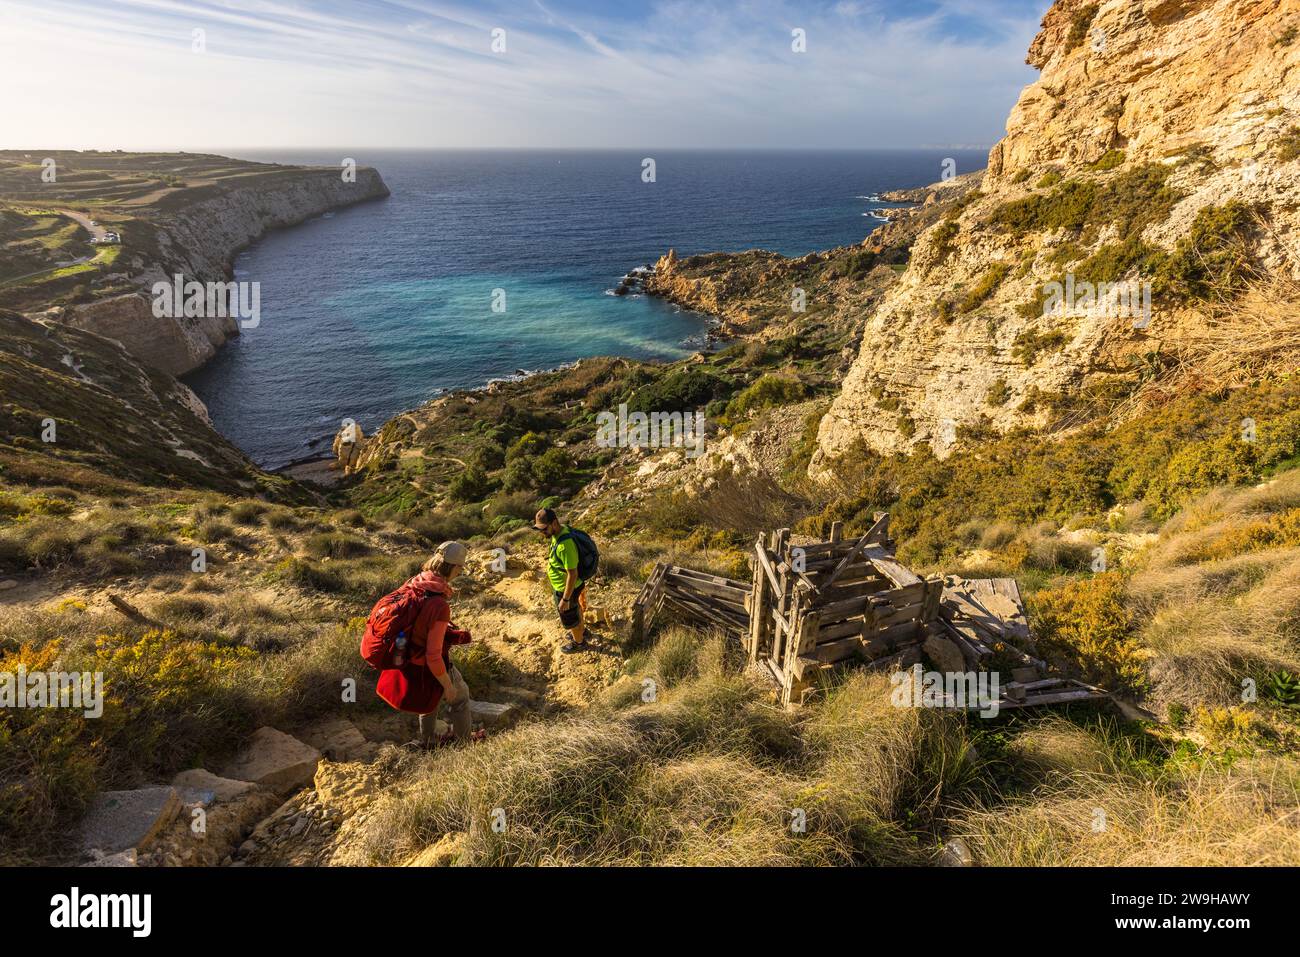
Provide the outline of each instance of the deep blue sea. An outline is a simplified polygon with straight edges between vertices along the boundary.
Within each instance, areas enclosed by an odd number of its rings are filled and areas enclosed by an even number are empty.
[[[702,317],[646,296],[615,297],[610,292],[630,268],[651,263],[672,246],[681,254],[763,248],[794,256],[860,241],[881,222],[869,212],[886,204],[872,198],[882,190],[924,185],[939,180],[945,156],[955,157],[959,173],[981,168],[987,157],[978,151],[763,152],[459,151],[237,153],[244,159],[337,166],[345,154],[378,168],[393,195],[270,234],[236,259],[236,276],[261,285],[261,323],[225,346],[208,366],[185,378],[210,409],[215,427],[262,465],[273,468],[327,447],[342,418],[352,417],[366,430],[451,388],[481,386],[495,378],[556,367],[593,354],[672,359],[698,349],[707,325]],[[655,158],[655,183],[642,182],[642,159]],[[497,289],[505,292],[505,312],[492,311]]]

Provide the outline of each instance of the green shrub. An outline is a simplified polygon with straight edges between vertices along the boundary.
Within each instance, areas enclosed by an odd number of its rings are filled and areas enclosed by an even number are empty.
[[[937,253],[937,261],[942,262],[952,253],[953,243],[960,231],[960,226],[956,219],[946,219],[935,227],[932,234],[934,247]]]
[[[1049,193],[1028,196],[1005,203],[992,214],[991,222],[1016,235],[1062,229],[1077,231],[1109,225],[1115,225],[1122,235],[1136,234],[1151,224],[1165,221],[1181,194],[1165,183],[1172,170],[1162,164],[1152,163],[1125,170],[1102,182],[1085,179],[1064,180]]]
[[[544,492],[558,492],[575,486],[574,464],[570,455],[565,449],[556,447],[548,450],[535,460],[532,471],[533,487]]]
[[[491,490],[491,483],[485,474],[477,468],[471,466],[458,473],[448,486],[448,493],[453,501],[462,502],[472,502],[481,501]]]
[[[1057,351],[1069,342],[1069,338],[1063,331],[1051,329],[1043,331],[1033,328],[1028,328],[1019,333],[1013,343],[1013,356],[1021,361],[1026,367],[1034,365],[1041,353]]]
[[[335,569],[322,566],[294,557],[282,560],[266,574],[269,580],[325,592],[338,592],[344,589],[344,582]]]
[[[1003,262],[997,262],[991,265],[976,285],[967,292],[958,305],[959,312],[964,313],[972,312],[988,299],[1002,282],[1010,271],[1011,264]]]
[[[1040,651],[1078,675],[1111,690],[1142,691],[1148,682],[1143,653],[1135,637],[1124,599],[1124,581],[1118,573],[1107,572],[1037,592],[1030,600],[1031,621]]]
[[[1182,298],[1205,299],[1217,295],[1228,299],[1241,292],[1254,274],[1254,261],[1250,251],[1251,239],[1256,227],[1254,211],[1251,206],[1234,200],[1221,206],[1207,206],[1199,211],[1186,235],[1180,239],[1172,253],[1161,257],[1153,263],[1153,282],[1156,293]]]
[[[1300,125],[1293,125],[1276,141],[1275,148],[1279,161],[1288,162],[1300,158]],[[1293,33],[1297,28],[1291,27]]]
[[[499,446],[492,444],[477,447],[467,461],[470,467],[484,473],[488,473],[502,467],[505,462],[505,454]]]
[[[999,378],[992,383],[986,393],[985,400],[988,405],[998,407],[1005,405],[1010,397],[1010,390],[1007,385],[1005,379]]]
[[[731,399],[727,406],[725,415],[728,420],[737,421],[747,417],[752,413],[769,407],[789,404],[800,401],[806,395],[803,383],[783,375],[767,374],[762,376]]]
[[[260,524],[262,515],[266,512],[268,507],[264,503],[250,500],[245,500],[235,503],[230,509],[229,514],[232,521],[239,525],[247,526]]]
[[[1071,18],[1069,31],[1066,38],[1066,50],[1072,50],[1082,44],[1087,37],[1089,29],[1099,10],[1099,3],[1090,3],[1082,6],[1074,12]]]
[[[1090,169],[1097,171],[1106,171],[1114,169],[1122,165],[1125,160],[1125,151],[1120,149],[1110,149],[1103,154],[1099,159],[1090,165]]]
[[[357,557],[371,553],[372,547],[363,539],[345,532],[324,532],[311,535],[304,544],[304,550],[310,557],[318,559],[328,558],[333,559],[344,559]]]
[[[695,366],[676,370],[636,390],[628,401],[629,411],[656,412],[664,413],[694,411],[706,405],[712,400],[723,397],[732,391],[732,382]]]
[[[550,444],[545,437],[535,432],[530,431],[525,433],[509,447],[505,455],[504,462],[510,463],[522,458],[530,457],[541,453]]]

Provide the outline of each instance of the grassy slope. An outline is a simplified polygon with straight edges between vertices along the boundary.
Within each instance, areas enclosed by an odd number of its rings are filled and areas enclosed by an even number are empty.
[[[1297,430],[1293,382],[1282,380],[1215,394],[1191,394],[1119,426],[1102,421],[1059,437],[969,435],[962,453],[940,464],[924,453],[884,460],[861,454],[843,462],[841,487],[822,490],[786,480],[780,514],[810,534],[839,517],[856,530],[875,507],[891,508],[907,560],[932,567],[1011,571],[1026,585],[1042,646],[1062,668],[1106,681],[1156,706],[1166,723],[1142,727],[1080,708],[1055,719],[1013,715],[991,723],[887,707],[882,679],[849,675],[805,713],[782,714],[708,636],[670,629],[650,648],[621,647],[627,661],[593,709],[530,724],[468,751],[417,759],[385,758],[393,792],[346,843],[365,862],[392,862],[446,839],[465,862],[927,862],[943,839],[963,835],[982,862],[1296,862],[1296,736],[1293,710],[1300,663],[1294,593]],[[738,436],[760,428],[795,399],[815,402],[835,390],[837,361],[857,322],[850,307],[809,344],[743,343],[701,362],[654,366],[605,359],[488,394],[460,395],[388,424],[359,483],[324,501],[257,472],[165,395],[169,381],[144,373],[102,341],[7,318],[18,346],[4,355],[0,563],[21,585],[0,625],[0,655],[7,665],[94,667],[107,672],[114,720],[93,725],[57,711],[0,715],[0,832],[12,860],[56,858],[93,790],[150,781],[193,763],[213,766],[261,722],[288,724],[337,711],[339,679],[358,676],[355,619],[444,536],[475,535],[478,550],[503,545],[536,561],[513,530],[544,495],[575,492],[573,479],[602,474],[604,508],[590,514],[606,541],[605,593],[626,597],[665,553],[702,568],[727,564],[771,510],[760,491],[721,484],[702,497],[671,489],[643,495],[633,470],[606,465],[589,441],[595,411],[625,400],[649,408],[712,403],[711,415]],[[166,629],[121,620],[103,602],[107,590],[124,592]],[[789,476],[801,474],[811,445],[787,434]],[[497,837],[483,812],[500,805],[522,826]],[[481,466],[482,485],[453,491],[449,481],[467,471],[450,458]],[[176,436],[215,465],[204,469],[169,451]],[[478,658],[472,686],[491,685],[495,650]],[[1112,571],[1096,576],[1085,568],[1095,546],[1106,547]],[[38,442],[44,415],[61,420],[57,446]],[[191,549],[209,548],[212,572],[190,573]],[[792,809],[806,811],[810,830],[798,837],[787,827]],[[551,446],[572,459],[553,472],[544,459]],[[503,599],[487,590],[466,605],[485,610]],[[547,683],[557,674],[542,656],[529,665]],[[1094,808],[1105,808],[1112,828],[1096,837]],[[641,703],[644,677],[661,689],[657,702]],[[1241,441],[1242,418],[1257,422],[1255,442]],[[1260,691],[1255,702],[1240,701],[1245,678]],[[361,711],[383,712],[363,685]],[[599,689],[608,673],[579,676]]]

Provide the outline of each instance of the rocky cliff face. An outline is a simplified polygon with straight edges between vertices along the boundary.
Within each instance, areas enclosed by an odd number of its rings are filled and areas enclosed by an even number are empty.
[[[1043,74],[1023,92],[1008,120],[1006,137],[993,148],[980,194],[927,230],[915,245],[908,269],[866,322],[861,350],[821,430],[811,472],[824,476],[856,442],[886,453],[927,443],[942,457],[970,426],[996,430],[1045,425],[1052,404],[1090,394],[1104,378],[1135,374],[1141,357],[1162,354],[1208,311],[1206,303],[1242,274],[1223,264],[1241,246],[1255,277],[1300,277],[1300,4],[1294,0],[1058,0],[1048,12],[1028,58]],[[1120,300],[1088,302],[1084,289],[1111,282]],[[1155,296],[1150,310],[1142,313],[1143,291]],[[1131,289],[1132,309],[1122,298]]]
[[[69,325],[120,341],[137,359],[175,376],[204,365],[227,340],[239,332],[239,325],[232,317],[155,317],[151,289],[158,280],[171,283],[176,274],[201,282],[229,280],[235,255],[272,229],[291,226],[334,209],[390,195],[377,170],[358,168],[355,183],[344,182],[338,169],[279,168],[270,173],[248,176],[183,191],[152,208],[135,230],[124,230],[129,246],[138,249],[137,238],[143,238],[149,255],[139,261],[129,280],[140,292],[110,297],[65,309],[59,317]]]

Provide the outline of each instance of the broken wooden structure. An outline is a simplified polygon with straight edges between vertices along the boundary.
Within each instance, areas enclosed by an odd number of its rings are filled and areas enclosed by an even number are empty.
[[[927,624],[936,618],[943,585],[941,579],[921,579],[893,558],[893,543],[888,534],[889,516],[881,513],[866,533],[855,540],[843,540],[840,523],[833,524],[829,541],[806,545],[791,545],[789,529],[778,530],[756,541],[753,560],[754,574],[748,605],[750,627],[741,640],[750,661],[766,670],[776,681],[783,704],[800,704],[820,673],[849,662],[867,662],[878,668],[905,668],[919,660]]]
[[[746,603],[750,589],[750,584],[666,563],[657,563],[633,605],[632,616],[633,637],[639,642],[649,630],[656,616],[665,608],[679,613],[691,620],[702,621],[728,632],[742,633],[748,629],[749,619]]]
[[[921,578],[896,560],[887,513],[879,513],[865,535],[845,541],[840,523],[833,523],[828,542],[793,545],[789,528],[758,536],[751,559],[752,581],[743,582],[664,563],[657,564],[632,607],[633,638],[641,640],[663,609],[736,635],[750,663],[772,678],[784,705],[800,704],[817,685],[817,676],[848,663],[863,663],[876,669],[905,670],[920,661],[923,653],[938,669],[948,672],[1001,672],[999,707],[1014,708],[1106,697],[1106,692],[1070,679],[1049,676],[1046,663],[1038,658],[1015,579]]]

